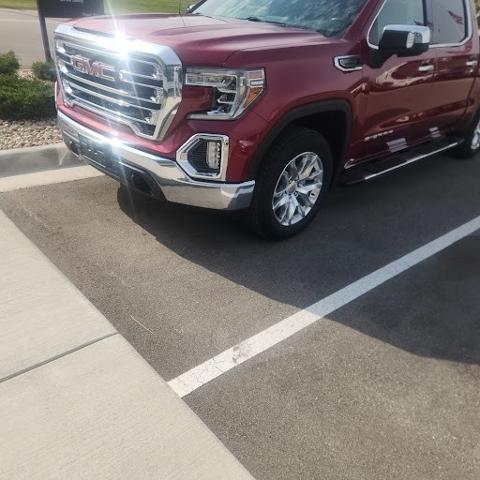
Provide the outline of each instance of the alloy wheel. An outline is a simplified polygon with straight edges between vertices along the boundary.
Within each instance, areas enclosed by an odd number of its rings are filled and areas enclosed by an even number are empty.
[[[480,119],[476,126],[474,131],[472,140],[471,145],[472,150],[476,150],[480,148]]]
[[[324,179],[324,166],[322,160],[316,153],[310,152],[306,152],[297,156],[288,163],[282,172],[277,182],[274,192],[272,203],[272,208],[276,219],[282,226],[291,226],[297,224],[307,217],[315,205],[321,193]],[[480,143],[480,130],[479,132],[479,145]]]

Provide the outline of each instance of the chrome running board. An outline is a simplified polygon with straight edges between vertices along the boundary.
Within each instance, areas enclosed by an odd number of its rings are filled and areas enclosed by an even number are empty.
[[[420,146],[376,161],[370,161],[345,171],[340,178],[341,183],[352,184],[371,180],[422,160],[455,148],[462,143],[462,139],[451,139],[444,139],[438,142],[426,144]]]

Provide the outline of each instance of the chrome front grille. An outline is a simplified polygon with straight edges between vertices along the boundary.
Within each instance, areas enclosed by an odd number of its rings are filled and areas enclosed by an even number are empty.
[[[59,82],[66,104],[71,106],[75,105],[106,119],[112,124],[128,125],[140,137],[162,140],[174,117],[181,99],[182,79],[182,65],[176,54],[168,47],[132,40],[107,36],[76,29],[67,25],[62,25],[57,28],[55,38],[55,52]]]

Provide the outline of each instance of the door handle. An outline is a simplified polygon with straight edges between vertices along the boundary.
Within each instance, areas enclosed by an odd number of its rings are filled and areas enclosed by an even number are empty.
[[[427,64],[419,66],[418,70],[420,73],[424,73],[433,72],[435,68],[436,67],[432,64]]]
[[[478,63],[478,61],[476,60],[469,60],[471,61],[467,61],[466,64],[467,67],[473,68],[477,67]]]

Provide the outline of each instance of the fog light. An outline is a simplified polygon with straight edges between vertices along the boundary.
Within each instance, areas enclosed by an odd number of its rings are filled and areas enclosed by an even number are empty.
[[[222,152],[222,143],[219,141],[207,141],[207,149],[206,160],[208,167],[214,171],[219,171],[221,162]]]
[[[182,167],[188,175],[194,178],[200,178],[220,180],[225,180],[225,174],[228,160],[229,146],[229,141],[228,137],[221,135],[197,134],[178,150],[177,155],[177,161]]]

